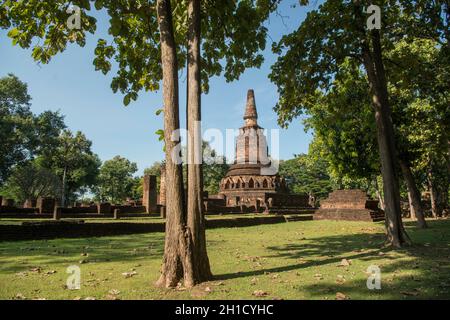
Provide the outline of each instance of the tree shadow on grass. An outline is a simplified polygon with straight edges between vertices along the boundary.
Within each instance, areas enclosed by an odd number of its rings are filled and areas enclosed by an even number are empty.
[[[289,265],[285,265],[278,267],[268,268],[244,272],[232,273],[217,275],[216,278],[221,280],[262,275],[268,273],[273,273],[290,271],[329,264],[335,264],[341,261],[342,257],[338,256],[346,253],[360,249],[367,250],[359,253],[355,253],[351,255],[346,255],[346,259],[373,259],[379,257],[378,253],[382,251],[386,252],[390,248],[383,248],[379,245],[363,245],[370,239],[368,234],[356,234],[352,235],[332,236],[312,239],[313,243],[309,242],[294,244],[289,244],[282,246],[270,246],[265,248],[274,253],[264,257],[269,258],[278,258],[282,260],[288,259],[296,261],[303,258],[302,262]],[[311,258],[322,256],[327,258],[319,260]]]
[[[148,233],[146,234],[139,234],[119,236],[101,237],[79,238],[25,241],[0,242],[0,258],[2,262],[0,265],[0,272],[15,272],[24,271],[28,266],[48,265],[54,268],[58,266],[67,266],[70,261],[73,264],[78,264],[82,260],[88,263],[128,262],[139,263],[144,260],[154,259],[159,261],[162,259],[164,251],[164,233]],[[208,245],[215,245],[219,241],[213,241],[209,240]],[[82,256],[85,252],[89,256]]]
[[[0,258],[3,262],[0,265],[0,272],[14,272],[23,271],[27,266],[36,265],[67,266],[69,262],[77,265],[81,259],[88,263],[129,262],[137,262],[146,259],[161,259],[164,247],[164,234],[158,233],[152,233],[150,234],[139,234],[126,236],[93,238],[63,239],[10,242],[0,242]],[[86,252],[88,256],[83,256]]]
[[[309,286],[303,286],[301,290],[306,290],[315,298],[323,297],[323,294],[340,291],[345,292],[349,296],[378,299],[383,298],[450,298],[450,266],[448,262],[450,258],[450,220],[429,221],[430,228],[423,230],[417,229],[414,222],[405,223],[414,245],[397,250],[384,246],[385,235],[381,232],[377,233],[363,233],[328,236],[308,239],[307,241],[298,240],[298,243],[291,243],[286,245],[266,247],[271,253],[265,257],[286,262],[292,260],[296,263],[276,267],[240,272],[216,275],[216,279],[223,280],[258,276],[269,273],[278,273],[328,265],[338,265],[344,257],[348,260],[355,260],[367,262],[367,266],[380,264],[382,274],[395,274],[391,277],[384,280],[385,291],[379,290],[370,291],[367,287],[366,282],[361,280],[348,280],[344,283],[322,281]]]

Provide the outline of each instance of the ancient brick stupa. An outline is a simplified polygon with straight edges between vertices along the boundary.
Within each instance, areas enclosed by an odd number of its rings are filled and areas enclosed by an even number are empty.
[[[236,140],[235,159],[234,163],[220,184],[220,193],[226,201],[226,206],[249,205],[255,205],[257,199],[262,204],[266,202],[268,194],[288,194],[288,189],[284,179],[271,169],[271,162],[268,153],[268,145],[263,130],[258,124],[258,117],[253,90],[249,90],[247,94],[247,100],[244,117],[244,126],[240,128],[239,134]]]

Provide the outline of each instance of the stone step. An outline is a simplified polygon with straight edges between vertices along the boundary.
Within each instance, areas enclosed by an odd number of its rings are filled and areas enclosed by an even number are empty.
[[[288,215],[284,215],[285,221],[288,222],[304,221],[313,220],[313,216],[311,215],[298,215],[292,216]]]

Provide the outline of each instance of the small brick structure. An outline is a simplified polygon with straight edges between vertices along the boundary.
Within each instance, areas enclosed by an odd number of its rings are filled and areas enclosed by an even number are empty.
[[[120,215],[121,211],[120,209],[114,209],[113,216],[113,217],[115,220],[119,220],[120,219]]]
[[[20,225],[0,225],[0,241],[15,241],[45,239],[70,238],[77,238],[96,237],[159,232],[165,232],[165,222],[146,223],[114,222],[93,222],[85,223],[84,220],[71,221],[59,220],[46,220],[48,221],[24,222]],[[282,216],[262,216],[258,217],[246,217],[206,220],[206,228],[210,229],[217,228],[231,228],[252,226],[266,224],[287,223],[286,219]]]
[[[60,220],[61,218],[62,208],[58,206],[55,206],[53,214],[53,220]]]
[[[37,200],[33,199],[27,199],[24,203],[23,208],[33,208],[37,207]]]
[[[156,176],[154,175],[144,175],[143,182],[143,192],[142,205],[146,207],[146,212],[149,213],[153,213],[157,212],[157,183]]]
[[[316,211],[314,215],[314,220],[339,220],[362,221],[380,221],[384,220],[384,213],[378,206],[378,201],[369,198],[367,194],[363,190],[357,189],[351,189],[347,190],[337,190],[330,193],[328,198],[322,201],[319,210]]]
[[[14,207],[15,202],[14,199],[2,198],[2,202],[1,205],[7,207]]]
[[[102,203],[98,203],[97,206],[97,213],[100,214],[110,214],[112,209],[112,207],[110,203],[106,202]]]
[[[54,198],[48,197],[39,197],[37,200],[37,208],[39,209],[39,213],[42,214],[50,213],[53,214],[56,202]]]

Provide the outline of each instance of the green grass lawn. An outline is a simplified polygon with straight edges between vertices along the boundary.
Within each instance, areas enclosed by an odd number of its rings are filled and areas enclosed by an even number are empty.
[[[215,280],[189,290],[183,288],[167,290],[155,288],[153,284],[157,279],[163,251],[164,234],[160,233],[142,234],[99,238],[47,240],[15,242],[0,242],[0,299],[24,298],[31,299],[219,299],[335,299],[338,292],[350,299],[450,299],[450,220],[429,221],[430,228],[426,230],[417,230],[412,222],[406,222],[410,236],[414,242],[414,246],[401,250],[391,250],[383,247],[383,223],[318,221],[303,221],[241,228],[213,229],[207,231],[209,255]],[[75,264],[81,267],[81,290],[69,290],[65,287],[67,267]],[[381,267],[381,290],[368,290],[366,286],[367,275],[366,270],[371,264]],[[349,266],[340,266],[342,258],[350,262]],[[260,289],[264,297],[257,297],[253,294]],[[134,272],[130,278],[122,274]]]

